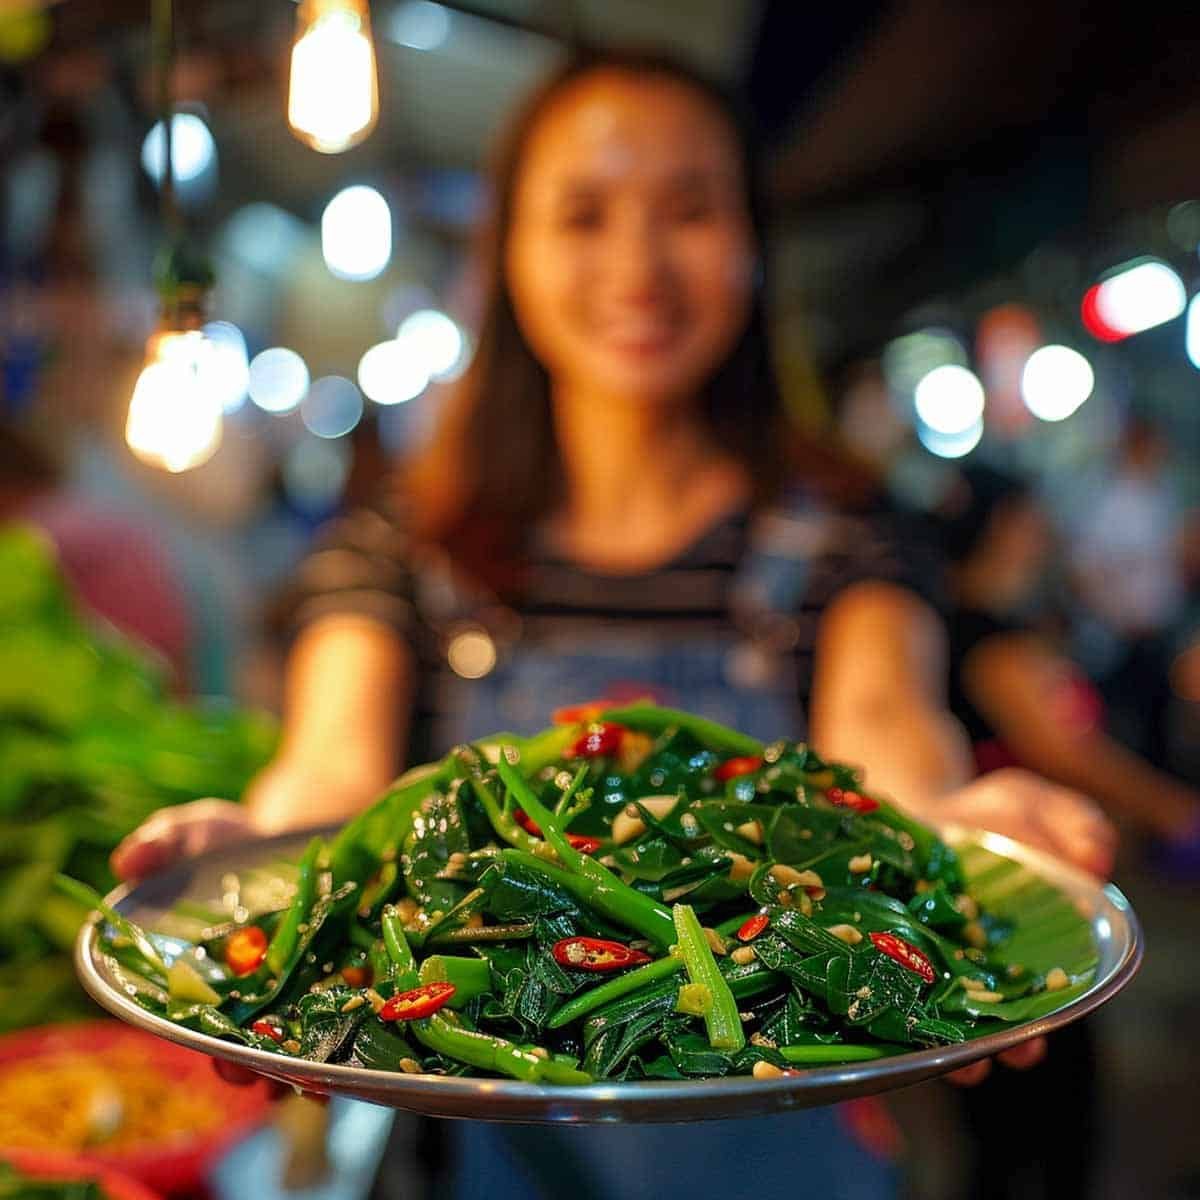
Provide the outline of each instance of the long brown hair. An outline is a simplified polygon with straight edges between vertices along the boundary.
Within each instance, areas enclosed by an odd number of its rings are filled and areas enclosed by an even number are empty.
[[[734,130],[759,269],[746,328],[728,356],[712,375],[700,398],[700,414],[720,443],[746,466],[760,503],[769,499],[780,486],[788,465],[783,407],[773,367],[765,311],[765,224],[755,143],[740,104],[718,84],[666,54],[640,51],[581,52],[548,78],[522,105],[499,142],[489,173],[491,215],[482,230],[477,253],[483,270],[484,302],[475,355],[442,416],[431,445],[406,471],[404,484],[419,530],[495,584],[510,573],[503,568],[517,565],[523,532],[547,514],[562,496],[563,470],[552,425],[549,376],[520,331],[505,276],[505,251],[512,223],[515,189],[531,135],[545,113],[581,78],[604,70],[660,78],[686,86],[718,112]]]

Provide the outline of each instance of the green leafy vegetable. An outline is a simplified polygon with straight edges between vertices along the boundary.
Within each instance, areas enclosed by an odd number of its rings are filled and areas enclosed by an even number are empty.
[[[1041,1017],[1086,991],[1097,956],[1088,925],[1067,900],[1018,865],[969,847],[960,859],[931,832],[866,794],[857,771],[823,760],[806,744],[760,743],[672,710],[639,705],[602,715],[625,728],[588,741],[578,726],[523,739],[508,734],[453,750],[442,762],[411,772],[331,840],[309,844],[284,903],[251,918],[269,937],[267,960],[248,977],[232,976],[220,951],[236,925],[207,931],[203,958],[188,943],[148,934],[104,907],[106,949],[136,1003],[205,1032],[282,1054],[395,1071],[490,1074],[540,1084],[583,1084],[595,1080],[678,1079],[749,1073],[761,1061],[781,1069],[870,1060],[920,1047],[955,1044],[999,1026]],[[386,1004],[395,993],[440,986],[432,1014],[406,1020]],[[609,942],[607,956],[575,961],[563,948],[584,937]],[[618,846],[609,827],[624,809],[641,819],[641,830]],[[53,831],[25,832],[51,856],[63,851]],[[72,902],[101,906],[93,892],[66,884]]]

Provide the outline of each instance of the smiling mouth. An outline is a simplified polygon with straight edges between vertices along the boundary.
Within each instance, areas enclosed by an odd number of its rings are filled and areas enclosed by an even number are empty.
[[[608,326],[602,333],[603,342],[619,351],[629,353],[649,353],[664,349],[678,340],[682,325],[674,320],[625,322]]]

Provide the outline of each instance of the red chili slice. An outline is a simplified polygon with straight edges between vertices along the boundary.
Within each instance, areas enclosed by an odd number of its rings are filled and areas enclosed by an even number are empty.
[[[615,941],[586,937],[571,937],[556,942],[552,948],[553,957],[561,966],[588,971],[605,972],[650,962],[651,958],[648,954]]]
[[[552,723],[560,725],[570,725],[587,723],[593,721],[604,711],[615,706],[613,701],[601,699],[597,699],[570,706],[558,708],[552,714]]]
[[[740,942],[751,942],[766,929],[769,923],[769,916],[763,912],[749,917],[737,931],[736,936]]]
[[[456,992],[455,984],[447,982],[433,982],[413,989],[398,993],[387,1000],[378,1015],[382,1021],[404,1021],[422,1018],[430,1015],[444,1006]]]
[[[270,1038],[280,1044],[284,1039],[284,1031],[279,1027],[264,1019],[260,1019],[253,1022],[251,1026],[251,1031]]]
[[[879,808],[879,802],[873,798],[851,790],[833,787],[828,789],[826,794],[830,802],[837,807],[844,807],[863,814],[874,811]]]
[[[256,926],[247,926],[232,933],[226,941],[224,956],[226,963],[235,975],[242,976],[249,974],[256,970],[265,958],[268,946],[268,940],[264,931]]]
[[[592,854],[601,847],[602,843],[601,839],[570,833],[565,833],[566,839],[573,848],[584,854]],[[529,816],[520,809],[515,809],[514,814],[515,821],[531,835],[539,838],[543,836],[541,829]]]
[[[584,757],[588,758],[614,755],[619,749],[626,730],[617,724],[599,722],[591,725],[583,735],[565,751],[565,757],[570,758]]]
[[[763,758],[755,756],[731,758],[717,766],[713,773],[715,779],[722,782],[743,775],[750,774],[758,770],[763,765]]]
[[[934,983],[937,977],[935,969],[927,957],[919,950],[899,937],[891,933],[871,932],[870,938],[875,947],[881,952],[908,969],[920,975],[926,983]]]
[[[514,818],[519,825],[529,833],[536,837],[542,837],[542,832],[539,826],[522,810],[518,808],[514,810]]]
[[[372,982],[373,976],[372,968],[368,965],[349,965],[342,968],[341,974],[346,984],[353,988],[361,988],[367,986]]]
[[[602,845],[602,841],[596,838],[577,834],[567,833],[566,838],[570,845],[579,852],[586,855],[594,854]]]

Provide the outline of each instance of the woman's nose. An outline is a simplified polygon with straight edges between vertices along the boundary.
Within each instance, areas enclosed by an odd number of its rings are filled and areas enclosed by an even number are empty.
[[[613,236],[603,259],[611,288],[626,300],[653,301],[670,280],[669,254],[662,231],[648,214],[631,214],[613,225]]]

